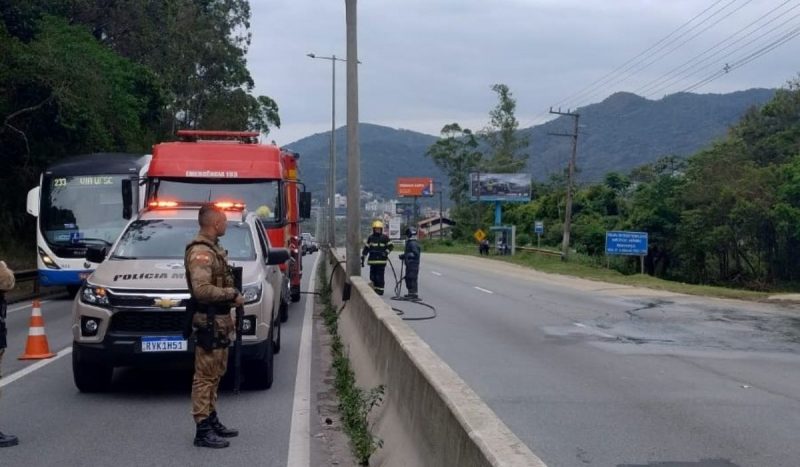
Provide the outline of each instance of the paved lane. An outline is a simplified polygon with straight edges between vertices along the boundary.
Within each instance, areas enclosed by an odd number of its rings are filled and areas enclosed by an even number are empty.
[[[545,275],[511,265],[478,258],[423,254],[420,294],[439,311],[437,320],[408,323],[472,386],[515,433],[552,467],[584,465],[617,466],[797,466],[800,452],[797,434],[800,430],[800,315],[796,309],[769,305],[699,298]],[[426,314],[426,309],[391,300],[409,316]],[[387,271],[387,290],[393,283]]]
[[[80,394],[73,384],[70,355],[65,356],[5,386],[0,404],[0,428],[21,437],[20,446],[0,450],[0,465],[53,466],[77,465],[98,466],[136,466],[239,465],[284,466],[287,461],[301,329],[308,296],[304,295],[301,301],[291,306],[289,322],[283,324],[281,353],[275,356],[275,383],[268,391],[243,391],[238,397],[227,387],[221,392],[219,406],[222,421],[240,430],[240,436],[232,439],[232,447],[222,450],[200,449],[193,446],[194,425],[190,415],[191,371],[147,371],[128,369],[116,372],[112,391],[105,394]],[[51,349],[57,351],[71,346],[70,321],[70,303],[66,300],[56,300],[42,304]],[[10,376],[28,363],[18,362],[15,357],[22,353],[30,308],[11,313],[9,358],[3,361],[4,376]],[[319,255],[306,257],[305,287],[311,275],[311,264]]]

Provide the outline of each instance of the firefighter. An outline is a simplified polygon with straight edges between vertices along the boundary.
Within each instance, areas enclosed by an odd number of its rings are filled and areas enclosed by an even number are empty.
[[[365,259],[368,255],[367,262],[370,267],[370,278],[372,286],[378,295],[383,295],[385,283],[384,276],[389,253],[394,248],[388,236],[383,233],[384,223],[379,220],[375,220],[372,224],[372,233],[367,239],[361,255],[361,265],[364,266]]]
[[[13,289],[15,284],[15,277],[13,271],[8,268],[4,261],[0,261],[0,363],[6,347],[6,306],[5,293]],[[13,435],[0,433],[0,447],[8,447],[18,445],[18,438]]]
[[[226,370],[228,358],[228,349],[234,329],[231,307],[244,305],[244,298],[233,286],[233,274],[227,262],[227,252],[219,245],[218,238],[225,234],[228,220],[223,212],[210,204],[200,208],[198,219],[201,228],[198,234],[187,246],[185,254],[186,277],[192,300],[193,313],[192,322],[195,332],[195,368],[192,385],[192,412],[196,425],[195,446],[215,448],[229,447],[229,442],[223,438],[238,436],[238,431],[224,426],[217,417],[216,404],[219,383]]]
[[[406,240],[404,253],[399,256],[400,260],[405,262],[405,281],[408,292],[404,298],[411,300],[415,300],[419,299],[418,294],[418,280],[421,252],[419,244],[417,240],[417,231],[412,227],[408,227],[405,231]]]

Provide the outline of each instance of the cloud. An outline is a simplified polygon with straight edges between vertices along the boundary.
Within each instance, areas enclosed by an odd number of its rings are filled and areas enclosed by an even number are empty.
[[[489,86],[500,82],[508,84],[518,101],[518,116],[524,127],[547,117],[546,109],[612,71],[711,5],[712,1],[680,0],[445,0],[359,1],[360,113],[361,121],[396,126],[436,134],[444,124],[455,121],[480,129],[496,99]],[[307,58],[306,53],[346,56],[344,1],[292,0],[253,0],[252,43],[248,58],[258,92],[277,99],[284,127],[272,135],[282,144],[330,127],[331,85],[331,62]],[[602,86],[571,104],[578,105],[599,101],[618,90],[633,91],[755,20],[780,3],[776,0],[754,0],[737,11],[732,11],[746,2],[729,0],[717,6],[732,5],[694,30],[699,31],[730,12],[730,16],[646,68],[617,83]],[[698,92],[726,92],[753,87],[777,87],[796,75],[797,40],[702,88]],[[337,127],[345,124],[345,65],[337,65]]]

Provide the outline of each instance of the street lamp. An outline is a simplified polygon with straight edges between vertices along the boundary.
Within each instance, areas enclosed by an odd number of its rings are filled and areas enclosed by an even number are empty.
[[[331,121],[330,150],[330,159],[329,163],[330,171],[328,184],[329,208],[328,242],[331,248],[335,248],[335,180],[336,172],[335,145],[335,110],[336,102],[335,98],[336,68],[336,62],[345,62],[348,60],[339,58],[334,55],[329,57],[323,56],[319,56],[313,53],[307,53],[308,57],[313,59],[330,60],[332,67],[332,105],[331,110],[332,114]]]

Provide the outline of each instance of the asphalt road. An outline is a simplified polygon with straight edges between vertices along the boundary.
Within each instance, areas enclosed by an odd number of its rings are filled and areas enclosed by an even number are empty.
[[[6,382],[33,364],[39,367],[3,387],[0,402],[0,430],[18,435],[21,445],[0,450],[0,466],[141,466],[234,465],[283,466],[287,465],[301,330],[308,296],[304,295],[301,301],[291,305],[289,321],[283,324],[281,353],[275,356],[275,380],[271,389],[264,391],[243,390],[240,395],[234,395],[229,387],[222,389],[218,406],[222,422],[241,431],[239,437],[231,439],[231,448],[220,450],[204,449],[193,447],[194,423],[190,414],[191,369],[185,371],[120,369],[116,370],[112,391],[104,394],[82,394],[74,387],[71,365],[70,301],[63,299],[45,301],[42,306],[49,343],[53,352],[62,351],[56,359],[25,363],[16,359],[24,351],[31,306],[23,304],[10,305],[9,346],[3,359],[2,369]],[[304,291],[310,278],[311,263],[320,255],[307,256]]]
[[[550,466],[689,467],[779,466],[796,467],[800,462],[800,308],[686,296],[547,275],[508,264],[480,258],[424,254],[419,284],[422,298],[436,307],[439,315],[435,320],[407,322],[488,404],[508,426]],[[384,298],[394,306],[403,309],[408,316],[426,316],[428,309]],[[387,268],[387,293],[395,282]]]

